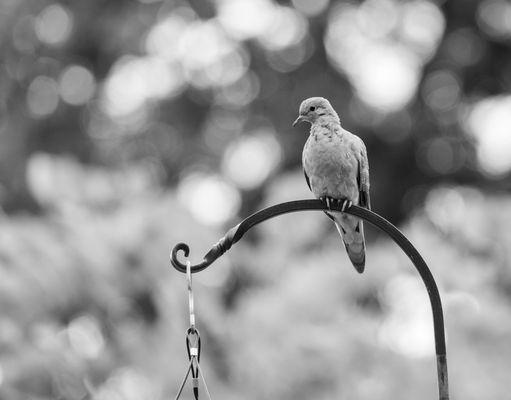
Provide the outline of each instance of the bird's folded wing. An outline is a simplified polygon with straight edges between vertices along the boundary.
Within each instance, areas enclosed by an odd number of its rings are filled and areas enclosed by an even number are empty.
[[[310,180],[305,170],[305,169],[303,170],[306,182],[310,190],[312,191],[310,183]]]
[[[359,197],[359,205],[368,209],[371,209],[369,188],[370,188],[369,181],[369,167],[367,153],[364,143],[360,140],[361,145],[359,149],[356,153],[358,160],[358,175]]]

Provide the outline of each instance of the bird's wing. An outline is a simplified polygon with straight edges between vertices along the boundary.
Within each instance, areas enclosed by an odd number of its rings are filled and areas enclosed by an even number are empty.
[[[303,170],[306,182],[310,190],[312,191],[311,185],[310,184],[310,180],[304,168]],[[335,222],[335,220],[333,216],[327,212],[325,210],[325,213],[329,219],[330,217],[330,219]]]
[[[369,188],[370,187],[369,180],[369,167],[366,147],[360,138],[360,146],[357,146],[357,150],[356,153],[358,161],[358,175],[359,199],[359,205],[368,209],[371,209],[370,197]]]
[[[312,191],[310,183],[310,180],[304,168],[303,170],[306,182],[310,190]]]

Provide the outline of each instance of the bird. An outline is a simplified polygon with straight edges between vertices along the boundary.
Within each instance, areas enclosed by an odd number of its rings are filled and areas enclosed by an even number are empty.
[[[304,146],[302,156],[303,170],[307,184],[314,196],[325,203],[329,211],[325,211],[328,217],[333,220],[344,243],[348,256],[357,272],[362,273],[365,268],[365,242],[363,224],[362,220],[343,212],[354,205],[370,209],[370,199],[369,166],[366,147],[362,139],[342,127],[339,117],[328,100],[322,97],[310,97],[301,102],[299,109],[299,117],[294,121],[293,126],[301,122],[307,122],[311,125],[310,134]],[[332,206],[342,207],[342,212],[332,212]]]

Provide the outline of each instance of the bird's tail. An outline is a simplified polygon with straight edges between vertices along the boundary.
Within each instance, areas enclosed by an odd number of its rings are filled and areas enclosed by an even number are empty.
[[[349,257],[354,267],[359,273],[363,273],[365,266],[365,242],[363,224],[362,220],[355,217],[345,215],[340,218],[336,216],[335,219],[335,224],[340,234]]]

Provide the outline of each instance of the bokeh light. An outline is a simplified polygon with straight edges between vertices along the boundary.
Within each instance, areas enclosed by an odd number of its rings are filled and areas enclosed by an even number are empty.
[[[241,205],[241,200],[239,192],[233,186],[220,176],[204,173],[194,172],[184,177],[181,181],[178,188],[178,197],[180,201],[190,212],[197,220],[206,225],[222,225],[235,216]]]
[[[215,20],[203,21],[197,20],[187,14],[174,13],[162,20],[149,31],[145,43],[145,47],[148,53],[164,60],[172,66],[173,72],[172,80],[177,83],[176,68],[178,64],[182,73],[179,79],[185,79],[189,85],[202,89],[212,87],[229,85],[235,82],[243,76],[247,70],[249,59],[248,53],[234,41],[227,36],[219,24]]]
[[[199,88],[204,88],[212,86],[221,86],[233,83],[237,80],[246,72],[248,64],[248,54],[241,49],[235,42],[229,39],[221,28],[215,21],[201,22],[197,21],[190,24],[182,34],[181,39],[178,44],[180,58],[188,83]]]
[[[475,64],[481,60],[485,48],[484,43],[474,30],[469,28],[460,28],[449,33],[446,39],[445,46],[449,56],[460,66],[469,66]]]
[[[71,321],[67,330],[68,338],[72,349],[84,358],[95,358],[99,356],[103,350],[104,346],[104,339],[96,319],[88,315],[86,316],[81,316]]]
[[[307,21],[297,12],[291,8],[287,7],[277,7],[274,11],[274,15],[272,23],[259,35],[259,41],[263,47],[270,51],[275,51],[284,49],[290,46],[298,44],[305,36],[308,29]]]
[[[445,20],[441,11],[435,3],[425,0],[412,0],[414,1],[404,2],[402,6],[402,20],[400,33],[405,41],[411,45],[411,49],[420,54],[424,60],[429,60],[433,55],[437,48],[444,33],[445,27]]]
[[[396,28],[399,21],[399,7],[397,3],[391,0],[384,0],[380,1],[374,0],[369,0],[360,4],[354,15],[356,19],[354,22],[363,34],[374,39],[380,39],[384,38],[391,33]]]
[[[382,344],[397,352],[410,357],[430,357],[434,355],[434,339],[431,327],[431,311],[428,299],[421,282],[414,276],[401,274],[388,281],[384,291],[384,302],[389,308],[389,313],[379,330],[378,337]]]
[[[395,111],[404,107],[413,97],[416,91],[419,79],[419,67],[415,57],[401,48],[392,46],[393,47],[370,47],[366,48],[367,52],[361,61],[358,69],[352,71],[353,77],[357,83],[357,92],[362,100],[371,106],[379,110],[386,111]]]
[[[474,137],[477,143],[477,159],[483,171],[493,176],[498,176],[507,173],[511,168],[511,96],[496,96],[484,99],[474,104],[469,113],[466,122],[466,128],[470,134]]]
[[[306,0],[292,0],[292,3],[295,8],[306,15],[312,17],[316,16],[320,14],[326,10],[331,0],[318,0],[314,1]]]
[[[456,107],[460,101],[461,91],[459,80],[453,72],[448,70],[440,70],[429,73],[426,77],[422,89],[425,102],[433,111],[438,112],[448,111]]]
[[[156,398],[158,394],[157,389],[153,388],[147,376],[139,371],[132,368],[121,368],[112,375],[105,384],[100,387],[94,397],[100,400],[148,400]]]
[[[466,218],[468,212],[466,199],[472,199],[476,193],[465,190],[461,190],[455,187],[442,187],[429,192],[427,197],[425,210],[433,223],[440,227],[443,231],[448,232],[460,226]]]
[[[147,105],[149,101],[153,99],[164,98],[177,95],[183,89],[183,82],[180,68],[175,65],[167,63],[160,58],[152,57],[143,57],[125,56],[115,63],[107,80],[104,87],[104,106],[107,113],[114,117],[121,117],[135,112]]]
[[[367,1],[358,6],[351,4],[344,4],[336,6],[329,17],[325,39],[327,54],[334,65],[341,71],[348,75],[361,99],[370,106],[381,112],[393,112],[401,109],[411,101],[417,90],[422,67],[436,51],[445,28],[445,22],[442,14],[436,5],[428,1],[399,2],[391,1],[378,2]],[[401,26],[396,22],[399,14],[403,15]]]
[[[220,0],[218,3],[218,19],[226,31],[235,38],[242,40],[250,39],[264,34],[270,27],[273,21],[275,4],[268,0]]]
[[[242,40],[256,38],[260,44],[264,48],[271,51],[280,50],[298,43],[304,38],[307,32],[307,20],[299,13],[292,8],[278,5],[268,0],[220,0],[218,3],[218,19],[224,29],[233,37]],[[319,7],[324,6],[324,0],[318,3]],[[253,17],[257,14],[257,18]]]
[[[62,5],[56,3],[50,5],[43,9],[36,19],[35,24],[35,31],[40,41],[46,44],[56,46],[64,43],[71,35],[73,27],[73,17],[70,11]]]
[[[111,171],[107,174],[101,172],[101,170],[83,165],[71,157],[59,156],[41,152],[32,154],[27,165],[26,177],[31,193],[40,203],[49,207],[60,208],[83,206],[87,204],[97,206],[114,203],[126,196],[136,196],[146,192],[158,178],[153,165],[149,163],[140,163],[119,171]]]
[[[92,73],[85,67],[77,65],[71,65],[62,72],[59,82],[59,91],[61,96],[64,101],[72,105],[81,105],[86,103],[91,99],[94,94],[96,85],[95,79]]]
[[[482,30],[491,37],[495,39],[502,40],[508,39],[511,35],[511,5],[508,1],[502,0],[484,0],[478,5],[477,21]]]
[[[29,110],[34,117],[45,117],[53,113],[57,108],[59,101],[59,97],[58,86],[55,80],[47,76],[37,76],[31,83],[28,88],[26,101]]]
[[[454,162],[454,152],[451,144],[448,139],[442,138],[436,138],[427,143],[426,157],[429,166],[436,172],[441,174],[445,174],[451,172],[453,168]]]
[[[202,135],[203,135],[205,143],[214,153],[220,156],[224,154],[225,149],[241,135],[244,129],[244,124],[246,121],[246,114],[237,109],[231,110],[228,108],[217,108],[213,110],[205,121]]]
[[[276,168],[281,159],[281,152],[280,145],[271,132],[256,132],[241,137],[237,142],[233,142],[226,150],[223,161],[223,171],[237,186],[243,189],[253,189],[262,184]]]
[[[304,40],[294,45],[278,51],[268,51],[266,54],[266,58],[269,65],[276,71],[284,73],[287,73],[297,69],[309,59],[313,54],[315,50],[314,43],[309,40],[309,38],[305,38]]]
[[[178,62],[180,56],[178,46],[179,40],[181,37],[182,32],[184,32],[189,24],[194,20],[190,13],[185,13],[184,15],[181,13],[175,12],[158,21],[151,28],[148,32],[145,39],[145,49],[148,54],[161,57],[169,62]]]
[[[251,71],[249,71],[239,79],[231,84],[223,87],[218,91],[215,97],[216,103],[225,107],[236,108],[240,108],[245,107],[255,100],[259,93],[260,89],[260,81],[257,75]]]

